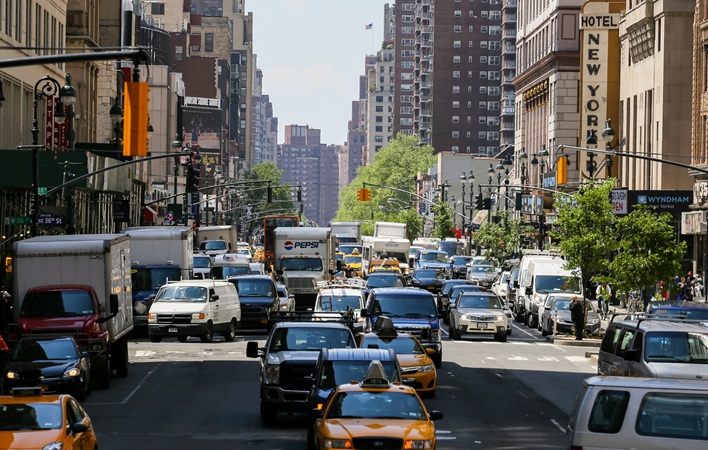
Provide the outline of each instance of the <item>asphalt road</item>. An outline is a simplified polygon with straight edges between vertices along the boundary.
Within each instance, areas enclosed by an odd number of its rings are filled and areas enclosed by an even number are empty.
[[[95,425],[101,450],[184,449],[206,448],[215,449],[305,449],[306,433],[304,415],[279,415],[278,426],[266,429],[260,424],[258,390],[258,361],[245,357],[246,340],[265,341],[264,333],[239,336],[234,343],[220,341],[205,345],[194,338],[183,344],[169,338],[160,343],[151,343],[143,338],[132,339],[129,346],[131,363],[129,376],[125,379],[113,378],[109,391],[95,391],[84,404]],[[486,338],[466,338],[461,341],[444,341],[443,366],[438,370],[438,391],[435,398],[424,400],[428,409],[440,409],[446,416],[436,423],[439,449],[561,449],[565,447],[564,427],[583,378],[594,374],[595,370],[585,352],[593,349],[549,344],[538,332],[516,324],[508,343],[498,343]]]

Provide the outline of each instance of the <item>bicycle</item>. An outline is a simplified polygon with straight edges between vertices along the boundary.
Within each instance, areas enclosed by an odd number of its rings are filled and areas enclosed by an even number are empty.
[[[606,320],[608,318],[609,314],[609,299],[606,299],[604,295],[601,295],[597,297],[599,310],[598,313],[600,316],[602,320]]]

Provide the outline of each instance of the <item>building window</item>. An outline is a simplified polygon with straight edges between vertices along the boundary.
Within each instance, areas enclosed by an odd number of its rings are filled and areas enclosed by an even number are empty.
[[[401,27],[401,34],[414,34],[414,27]]]
[[[403,114],[412,114],[413,112],[413,108],[409,106],[407,107],[401,107],[400,109],[400,113]]]
[[[489,49],[492,50],[500,50],[501,48],[501,42],[499,41],[490,41],[488,42],[489,46]]]
[[[413,23],[414,21],[414,16],[412,15],[402,15],[401,18],[401,22],[406,23]]]
[[[456,56],[453,56],[453,63],[460,63],[461,59],[462,58],[458,55],[454,55]]]
[[[452,108],[455,109],[459,108],[460,106],[460,102],[458,101],[453,101],[452,104]]]
[[[478,103],[479,109],[486,109],[487,107],[487,103],[485,101],[481,101]]]
[[[490,56],[489,59],[489,65],[500,65],[500,56]]]
[[[405,46],[413,46],[414,44],[414,40],[412,39],[402,39],[401,42],[402,45]]]
[[[488,79],[491,80],[500,80],[500,72],[498,71],[489,71],[488,74]]]
[[[488,41],[480,41],[480,48],[485,49],[489,48],[488,47]]]
[[[452,123],[459,123],[460,119],[459,121],[459,116],[452,116]]]
[[[175,46],[175,58],[177,61],[181,61],[183,58],[183,46]]]
[[[471,24],[468,28],[468,30],[470,33],[474,32],[474,28]]]
[[[474,41],[468,41],[468,47],[470,48],[474,48]]]
[[[487,72],[483,71],[480,71],[480,78],[486,79],[487,77]]]
[[[402,3],[401,6],[402,11],[414,11],[414,6],[416,6],[412,3]]]
[[[459,138],[459,131],[452,131],[451,136],[452,134],[452,138]]]
[[[378,123],[383,123],[383,117],[381,116],[375,116],[375,122]]]
[[[205,33],[205,52],[213,52],[213,40],[214,36],[213,33]]]
[[[486,132],[484,131],[478,131],[478,138],[481,139],[485,139],[486,137]]]
[[[487,64],[488,60],[488,57],[486,56],[480,56],[479,60],[480,64]]]
[[[460,93],[460,86],[453,86],[452,88],[452,92],[455,93]]]
[[[455,78],[460,78],[460,71],[453,71],[452,73],[452,77]]]
[[[375,142],[383,142],[383,137],[379,135],[375,136]]]
[[[480,32],[483,34],[488,34],[488,26],[481,26],[480,28]]]
[[[151,15],[164,15],[165,13],[165,4],[163,3],[151,3]]]
[[[489,34],[492,35],[501,35],[501,27],[499,26],[490,26],[489,29]]]
[[[381,126],[375,126],[375,131],[378,132],[383,132],[383,127]],[[402,122],[405,119],[401,119]]]
[[[487,123],[486,116],[480,116],[478,119],[478,123],[484,125],[488,124]]]
[[[472,122],[472,118],[471,116],[467,116],[467,118],[466,119],[468,124],[471,124]]]
[[[412,61],[401,61],[401,68],[406,69],[413,69],[414,67],[414,62]]]
[[[458,25],[455,25],[453,29],[454,32],[457,33],[461,33],[461,29],[462,27]]]
[[[453,47],[456,48],[461,48],[461,41],[454,41],[453,43]]]
[[[375,112],[383,112],[383,106],[381,105],[377,105],[375,108]]]
[[[480,86],[479,89],[479,93],[482,94],[486,94],[487,92],[487,87],[485,86]]]
[[[414,54],[413,50],[402,50],[401,52],[401,56],[404,58],[409,58],[414,56]]]
[[[461,10],[454,10],[454,17],[461,17]]]

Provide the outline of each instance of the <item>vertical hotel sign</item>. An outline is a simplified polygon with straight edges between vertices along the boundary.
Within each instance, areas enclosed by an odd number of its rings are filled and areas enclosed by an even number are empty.
[[[588,136],[595,134],[600,149],[604,148],[604,142],[601,137],[606,119],[615,119],[615,128],[619,122],[619,93],[620,59],[619,28],[620,13],[625,7],[625,1],[599,0],[588,0],[583,5],[580,17],[580,32],[581,46],[580,79],[581,86],[580,101],[580,133],[579,140],[580,146],[585,147]],[[594,176],[586,171],[587,153],[581,151],[578,158],[580,172],[585,179]],[[604,178],[605,171],[600,170],[598,176]],[[617,171],[616,164],[613,164],[613,171]]]

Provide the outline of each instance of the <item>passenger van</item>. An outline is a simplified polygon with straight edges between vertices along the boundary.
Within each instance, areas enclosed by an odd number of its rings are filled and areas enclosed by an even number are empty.
[[[705,381],[616,377],[592,377],[585,380],[570,416],[566,431],[567,439],[566,450],[594,449],[691,450],[706,448],[708,440],[708,385]]]
[[[228,281],[210,280],[188,280],[190,281],[169,282],[160,288],[155,296],[148,315],[148,327],[149,337],[152,342],[160,342],[163,337],[176,337],[181,342],[185,342],[189,336],[195,336],[200,338],[202,342],[212,342],[214,333],[219,333],[223,335],[226,341],[234,341],[235,333],[241,322],[241,310],[238,294],[235,286]]]
[[[598,356],[598,375],[605,375],[685,379],[699,379],[708,380],[708,328],[696,323],[687,323],[683,320],[659,319],[641,319],[612,321],[605,332]]]

